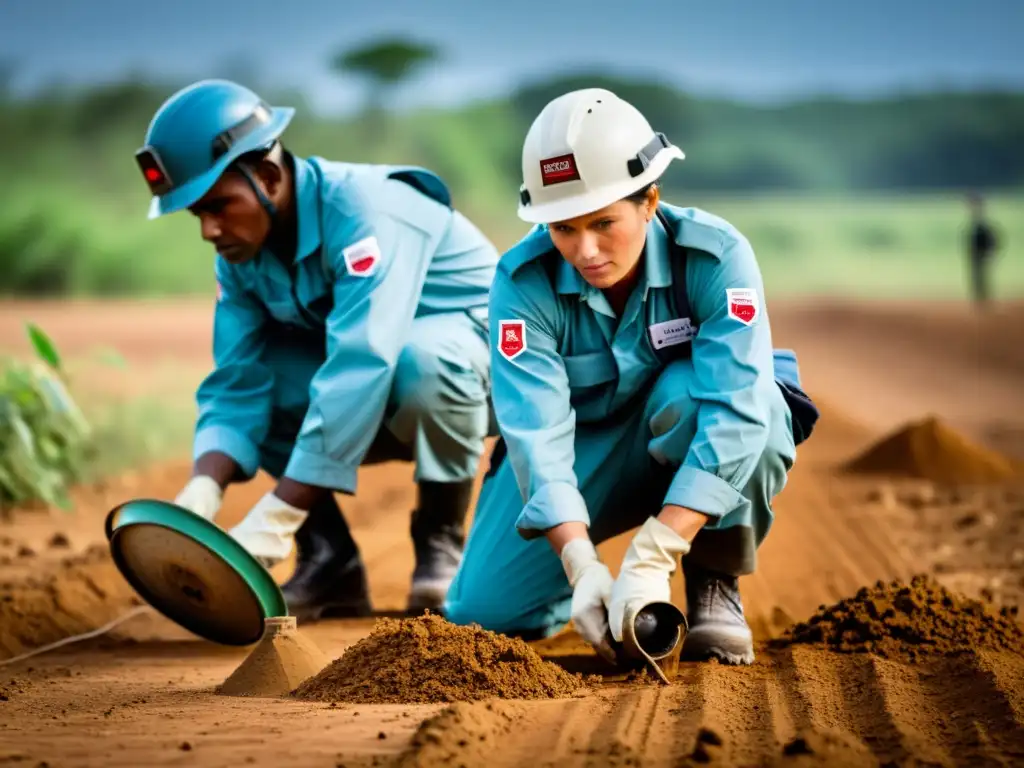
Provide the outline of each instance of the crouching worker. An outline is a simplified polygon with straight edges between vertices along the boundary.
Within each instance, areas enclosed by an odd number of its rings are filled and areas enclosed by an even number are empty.
[[[624,611],[632,601],[668,601],[677,558],[682,556],[690,630],[682,648],[686,658],[749,664],[753,659],[752,637],[742,607],[737,578],[755,569],[757,551],[773,520],[772,499],[784,488],[797,444],[816,420],[816,410],[799,388],[795,356],[773,349],[760,272],[751,245],[731,224],[709,213],[662,203],[656,182],[679,151],[632,106],[604,89],[587,89],[566,94],[547,105],[532,125],[523,147],[520,218],[538,225],[500,260],[490,299],[493,399],[501,437],[477,505],[465,555],[444,607],[449,620],[527,637],[551,635],[571,620],[582,636],[610,661],[614,658],[609,638],[621,643]],[[614,581],[593,545],[639,526]]]
[[[297,543],[297,569],[283,588],[290,612],[302,621],[326,615],[361,615],[371,610],[362,559],[332,492],[354,494],[359,465],[394,459],[414,461],[419,500],[410,525],[416,558],[409,609],[439,608],[461,558],[464,521],[490,422],[486,306],[498,254],[484,236],[451,205],[448,189],[436,175],[419,168],[337,163],[314,157],[303,159],[284,149],[279,139],[295,110],[269,106],[248,89],[226,81],[202,81],[174,94],[155,115],[137,159],[153,194],[149,218],[187,209],[198,219],[203,239],[214,246],[217,287],[213,336],[214,369],[198,388],[194,475],[175,501],[207,519],[214,520],[228,484],[249,479],[262,467],[277,483],[229,533],[268,567],[283,560]]]

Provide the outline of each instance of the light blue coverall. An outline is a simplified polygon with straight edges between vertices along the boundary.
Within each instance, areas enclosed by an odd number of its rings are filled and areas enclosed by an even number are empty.
[[[782,490],[796,455],[790,412],[775,376],[800,386],[795,357],[787,350],[774,354],[760,271],[749,241],[725,220],[697,209],[659,205],[689,253],[686,263],[687,294],[700,327],[692,342],[692,358],[660,363],[648,335],[648,327],[676,319],[669,302],[672,285],[669,234],[656,216],[648,226],[641,279],[618,320],[601,291],[587,284],[573,266],[559,256],[544,225],[540,225],[501,258],[490,299],[493,401],[507,456],[491,468],[481,493],[463,560],[443,610],[449,620],[459,624],[477,623],[491,631],[553,634],[569,621],[572,591],[560,562],[542,531],[570,520],[588,524],[595,544],[636,527],[669,503],[708,514],[710,520],[696,538],[688,559],[723,573],[738,575],[754,570],[757,549],[773,521],[772,499]],[[728,312],[727,288],[756,290],[761,313],[749,326]],[[510,359],[499,351],[503,320],[525,320],[525,348]]]
[[[305,483],[354,494],[358,468],[365,460],[416,459],[416,481],[456,482],[475,478],[492,418],[490,411],[486,314],[489,289],[498,259],[496,248],[461,214],[451,208],[448,190],[437,176],[418,168],[349,164],[295,157],[295,185],[298,222],[297,255],[291,270],[266,250],[241,266],[216,258],[218,287],[213,344],[215,368],[199,387],[194,457],[213,450],[228,454],[249,478],[261,467],[276,479],[282,475]],[[380,252],[375,264],[366,238],[376,238]]]

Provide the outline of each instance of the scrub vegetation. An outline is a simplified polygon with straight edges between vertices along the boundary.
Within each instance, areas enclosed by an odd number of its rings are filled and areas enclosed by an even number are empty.
[[[69,506],[67,491],[69,484],[80,477],[92,445],[91,429],[76,403],[64,386],[60,356],[50,338],[37,326],[31,324],[26,327],[36,355],[34,360],[4,360],[0,365],[0,516],[12,505],[40,501],[65,508]]]
[[[666,196],[671,202],[701,207],[729,218],[752,239],[773,295],[823,293],[963,296],[964,288],[963,244],[967,191],[983,190],[1004,246],[993,273],[998,296],[1020,293],[1024,284],[1024,155],[1018,138],[1024,130],[1024,94],[935,94],[856,102],[821,99],[768,108],[692,97],[664,85],[597,76],[558,79],[526,86],[506,98],[477,102],[459,109],[385,113],[375,100],[359,116],[343,119],[314,114],[298,93],[279,92],[248,82],[274,103],[294,104],[299,111],[285,139],[296,152],[347,161],[421,164],[435,170],[451,185],[457,205],[483,227],[501,248],[508,247],[527,230],[515,215],[521,141],[532,118],[552,96],[573,88],[604,84],[633,102],[688,155],[665,176]],[[132,158],[153,112],[180,84],[138,80],[75,91],[54,90],[27,98],[0,95],[0,163],[8,180],[0,197],[0,293],[11,295],[170,295],[212,291],[211,251],[200,239],[197,224],[187,214],[153,222],[146,221],[147,193]]]

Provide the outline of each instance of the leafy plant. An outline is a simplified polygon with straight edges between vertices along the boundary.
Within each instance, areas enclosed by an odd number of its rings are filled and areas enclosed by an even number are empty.
[[[59,353],[49,336],[36,325],[28,323],[26,330],[38,360],[22,361],[7,359],[0,371],[0,512],[12,505],[39,501],[66,509],[71,508],[67,492],[69,486],[79,478],[91,451],[91,428],[65,386],[65,376]]]

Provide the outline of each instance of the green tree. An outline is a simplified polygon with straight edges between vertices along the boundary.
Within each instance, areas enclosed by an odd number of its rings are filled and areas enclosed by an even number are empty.
[[[367,93],[364,117],[370,137],[379,136],[384,127],[383,115],[385,103],[392,92],[410,79],[416,71],[441,59],[440,49],[434,45],[405,38],[394,37],[378,39],[338,54],[332,59],[331,69],[341,74],[353,74],[367,80]]]

